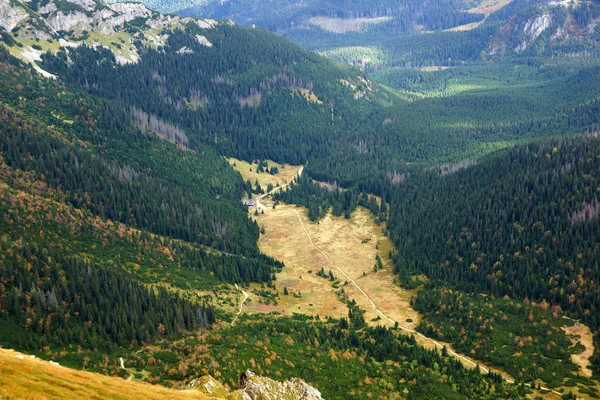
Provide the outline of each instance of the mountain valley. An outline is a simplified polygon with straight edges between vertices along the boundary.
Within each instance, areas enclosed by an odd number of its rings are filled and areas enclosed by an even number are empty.
[[[599,194],[600,190],[600,58],[598,54],[600,5],[597,1],[552,2],[539,0],[398,2],[209,2],[148,0],[145,4],[88,0],[0,0],[0,398],[116,398],[163,397],[269,399],[517,399],[600,398]]]

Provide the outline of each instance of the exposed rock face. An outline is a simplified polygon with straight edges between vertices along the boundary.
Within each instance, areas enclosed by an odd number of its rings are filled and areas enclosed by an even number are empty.
[[[204,36],[200,35],[196,35],[196,40],[197,40],[199,44],[209,47],[211,47],[214,45]]]
[[[39,9],[40,14],[44,15],[52,13],[56,11],[57,11],[57,7],[55,3],[51,2],[50,2]]]
[[[525,36],[524,40],[517,46],[515,47],[514,52],[520,53],[527,49],[528,45],[532,44],[551,24],[552,20],[549,15],[543,15],[534,19],[527,21],[523,29],[523,32]]]
[[[22,21],[28,17],[28,13],[20,7],[12,6],[9,0],[0,0],[0,24],[5,30],[9,32],[15,27]]]
[[[524,28],[524,33],[528,36],[530,40],[535,40],[543,31],[549,27],[552,21],[551,17],[548,15],[543,15],[527,22]]]
[[[269,378],[256,376],[251,370],[248,370],[240,376],[240,389],[228,394],[224,386],[209,375],[192,380],[185,388],[189,390],[198,390],[203,393],[211,395],[218,398],[224,398],[228,400],[323,400],[319,391],[302,380],[297,378],[282,382],[275,381]]]
[[[209,29],[213,27],[219,22],[213,19],[199,19],[195,21],[199,27],[203,29]]]
[[[137,63],[141,55],[140,49],[144,47],[158,48],[165,45],[172,31],[193,23],[204,29],[210,29],[222,23],[230,25],[230,21],[221,22],[211,19],[196,19],[171,15],[164,15],[151,10],[141,3],[126,2],[107,5],[94,0],[65,0],[73,5],[69,7],[55,0],[46,0],[42,2],[11,3],[11,0],[0,0],[0,27],[9,32],[17,42],[21,42],[22,46],[9,46],[9,51],[18,57],[33,62],[40,59],[39,55],[46,51],[57,51],[54,44],[57,40],[61,47],[65,49],[77,47],[84,44],[94,48],[103,47],[112,51],[118,64]],[[213,47],[212,43],[203,35],[196,35],[196,42],[202,46]],[[194,50],[188,47],[179,48],[179,54],[192,54]],[[26,39],[36,39],[36,48],[30,47]],[[36,64],[32,66],[46,76],[51,76],[43,71]]]
[[[585,7],[584,3],[573,3],[567,0],[542,0],[535,2],[535,6],[513,16],[495,32],[489,42],[486,51],[488,55],[516,53],[522,53],[533,49],[536,54],[552,54],[555,48],[560,54],[570,53],[575,55],[584,54],[597,43],[596,33],[600,24],[600,18],[591,11],[585,25],[578,21],[576,10],[580,7]]]
[[[249,369],[242,377],[243,382],[241,387],[242,395],[242,399],[261,400],[322,400],[321,394],[318,390],[304,382],[303,380],[297,378],[283,382],[279,382],[268,378],[256,376]]]
[[[208,375],[192,380],[186,387],[187,390],[197,390],[201,392],[212,396],[219,397],[223,397],[227,396],[227,391],[225,387],[219,382],[209,375]]]
[[[177,53],[178,54],[182,55],[187,54],[193,54],[194,52],[193,50],[188,48],[187,46],[184,46],[178,50]]]
[[[498,54],[503,54],[511,52],[521,53],[531,46],[545,30],[552,26],[552,17],[546,13],[524,20],[519,20],[514,17],[506,24],[504,25],[491,41],[488,51],[489,55]]]
[[[150,17],[152,15],[152,11],[147,8],[141,3],[115,3],[110,6],[110,8],[119,13],[124,19],[128,20],[132,20],[139,17],[146,18]]]
[[[87,11],[91,11],[92,10],[96,7],[96,3],[92,0],[66,0],[81,7]]]
[[[54,14],[53,14],[47,18],[47,22],[53,30],[58,31],[65,31],[76,30],[80,31],[87,30],[91,29],[91,19],[87,17],[86,13],[80,12],[74,12],[66,14],[60,11]]]

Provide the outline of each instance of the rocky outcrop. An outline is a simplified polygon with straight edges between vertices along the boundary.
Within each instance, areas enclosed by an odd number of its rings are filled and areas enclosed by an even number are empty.
[[[204,36],[202,35],[196,35],[196,39],[199,44],[204,46],[211,47],[214,45]]]
[[[543,14],[522,19],[515,17],[511,18],[496,34],[492,39],[488,48],[489,55],[511,53],[509,52],[521,53],[530,47],[539,37],[543,32],[552,26],[552,16],[544,12]]]
[[[530,41],[537,39],[541,33],[549,27],[552,21],[550,15],[545,14],[534,19],[527,21],[523,30],[523,31]]]
[[[14,28],[22,21],[28,17],[28,13],[20,7],[12,6],[9,0],[0,0],[0,24],[6,31],[10,32]]]
[[[120,14],[123,19],[128,21],[139,17],[144,18],[148,18],[152,15],[152,11],[147,8],[141,3],[116,3],[111,5],[110,4],[110,8]]]
[[[519,54],[533,49],[537,55],[566,54],[564,53],[583,54],[588,51],[597,51],[597,31],[600,21],[597,13],[598,5],[587,5],[583,2],[571,2],[563,0],[546,0],[537,2],[534,6],[514,15],[503,24],[492,36],[486,49],[487,55],[499,55],[515,53]],[[585,23],[577,16],[587,13]],[[579,11],[580,7],[590,7],[590,10]]]
[[[96,5],[96,3],[92,0],[66,0],[76,5],[87,11],[91,11],[95,9]]]
[[[213,19],[198,19],[197,21],[196,19],[196,23],[200,28],[205,29],[209,29],[213,27],[218,24],[218,21],[217,21]]]
[[[208,375],[192,380],[186,387],[187,390],[196,390],[202,393],[207,394],[212,396],[225,398],[228,393],[225,387],[218,381],[211,376]]]
[[[74,12],[66,14],[61,11],[59,11],[49,16],[46,21],[51,28],[56,31],[63,31],[78,30],[76,31],[91,30],[91,25],[92,19],[88,17],[85,13],[81,12]]]
[[[107,5],[94,0],[49,0],[41,2],[14,3],[9,0],[0,0],[0,27],[9,32],[17,42],[21,42],[21,46],[9,45],[9,50],[19,58],[28,60],[33,63],[40,58],[40,54],[46,51],[56,51],[55,41],[64,49],[74,48],[84,44],[94,48],[103,47],[112,51],[118,64],[136,63],[140,59],[142,47],[158,48],[165,45],[172,31],[178,28],[183,29],[186,24],[194,23],[203,29],[210,29],[222,23],[231,24],[230,20],[221,22],[213,19],[196,19],[171,15],[164,15],[151,10],[141,3],[127,2],[112,3]],[[196,40],[199,45],[209,47],[214,46],[204,35],[197,35]],[[178,54],[190,54],[195,51],[188,46],[179,49]],[[34,47],[30,46],[30,39],[36,39]],[[33,65],[40,72],[39,66]]]
[[[284,382],[279,382],[268,378],[255,375],[251,370],[248,370],[240,376],[239,389],[230,393],[227,392],[223,385],[210,376],[205,376],[192,380],[185,388],[189,390],[198,390],[204,393],[220,398],[224,398],[228,400],[323,400],[320,392],[316,389],[300,379],[295,378]]]

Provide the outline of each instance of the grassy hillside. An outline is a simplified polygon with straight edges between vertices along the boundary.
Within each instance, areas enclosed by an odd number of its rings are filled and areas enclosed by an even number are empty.
[[[9,350],[0,349],[0,396],[4,399],[17,399],[21,398],[36,399],[59,399],[63,398],[80,399],[87,399],[91,398],[112,400],[119,399],[186,399],[209,400],[214,398],[203,394],[195,390],[184,391],[169,389],[160,386],[126,380],[116,377],[110,377],[83,371],[79,371],[51,364],[47,361],[31,358],[24,354]]]

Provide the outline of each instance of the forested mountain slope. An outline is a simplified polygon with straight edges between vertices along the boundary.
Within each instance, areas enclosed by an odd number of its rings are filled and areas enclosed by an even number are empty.
[[[390,234],[397,246],[395,266],[404,283],[413,282],[411,276],[425,274],[433,287],[448,287],[468,292],[485,293],[498,297],[507,295],[555,305],[583,320],[597,332],[600,325],[598,308],[600,301],[596,287],[599,279],[598,207],[600,141],[594,135],[579,138],[530,143],[513,149],[503,155],[489,158],[476,165],[444,177],[431,172],[411,177],[393,195],[388,225]]]
[[[254,158],[284,160],[297,165],[305,162],[310,152],[325,146],[332,125],[346,126],[350,129],[356,122],[350,120],[350,116],[359,120],[366,118],[367,111],[378,107],[376,95],[368,82],[361,79],[358,71],[347,66],[335,65],[323,58],[305,51],[262,29],[247,29],[226,25],[215,27],[207,30],[188,23],[184,31],[174,31],[160,51],[148,49],[138,63],[114,69],[114,56],[108,50],[96,51],[83,47],[66,53],[60,52],[54,57],[44,55],[44,68],[58,75],[64,80],[88,89],[92,93],[136,107],[149,114],[186,128],[191,132],[189,140],[212,144],[224,153],[243,159]],[[196,38],[200,35],[211,43],[210,47],[199,43]]]
[[[527,76],[512,87],[477,85],[441,96],[419,96],[390,90],[366,80],[358,69],[335,63],[299,48],[263,29],[248,29],[208,20],[176,19],[156,33],[155,24],[166,24],[166,17],[158,15],[142,18],[146,11],[139,6],[123,14],[136,17],[115,30],[131,35],[121,42],[136,49],[136,61],[120,66],[118,47],[98,47],[90,38],[78,40],[79,46],[53,49],[48,41],[40,41],[38,46],[50,52],[41,55],[40,66],[67,83],[119,104],[144,130],[152,123],[181,146],[214,146],[222,154],[244,159],[264,159],[301,164],[310,159],[308,169],[320,180],[337,180],[345,186],[361,183],[363,190],[381,194],[386,176],[403,173],[412,168],[432,162],[448,163],[479,157],[513,142],[533,137],[586,131],[599,121],[594,106],[598,91],[597,68],[595,63],[568,66],[556,61],[528,60],[514,66],[515,73],[526,72]],[[24,20],[22,29],[10,34],[10,51],[18,55],[24,40],[20,32],[36,28]],[[73,41],[84,35],[83,26],[73,26],[73,33],[58,32]],[[32,14],[44,22],[59,12],[45,17],[31,9]],[[149,39],[160,35],[160,45]],[[496,68],[503,71],[508,70],[501,62]],[[97,8],[92,15],[103,12]]]
[[[240,176],[208,146],[179,147],[149,130],[145,132],[136,127],[127,111],[53,81],[41,78],[0,48],[0,94],[2,98],[0,126],[1,237],[1,263],[0,310],[3,344],[36,351],[47,345],[54,350],[76,344],[87,350],[147,342],[214,323],[214,310],[201,296],[176,294],[179,290],[195,289],[206,290],[222,282],[270,281],[274,267],[280,264],[258,253],[257,245],[258,227],[248,219],[247,212],[240,202],[245,186]]]
[[[297,29],[283,33],[283,36],[307,48],[321,52],[331,58],[357,65],[369,72],[392,67],[457,66],[507,58],[554,57],[578,57],[586,55],[598,55],[599,49],[598,45],[600,6],[597,1],[585,2],[559,2],[544,0],[514,0],[491,12],[482,23],[463,26],[456,29],[416,34],[397,34],[386,32],[384,23],[364,31],[339,34],[317,29],[305,30]]]

